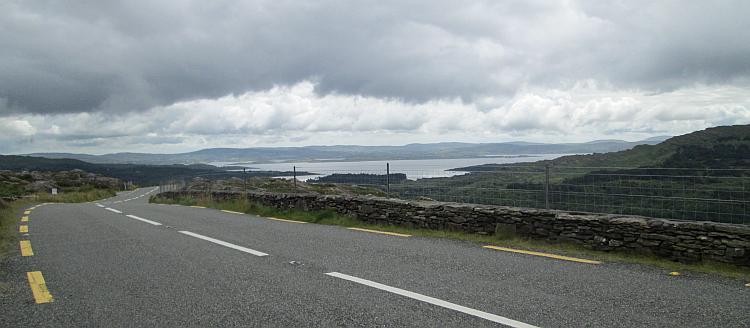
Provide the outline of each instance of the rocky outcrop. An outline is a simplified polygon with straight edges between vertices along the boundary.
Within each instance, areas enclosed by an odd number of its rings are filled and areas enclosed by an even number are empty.
[[[117,179],[77,170],[70,171],[49,172],[29,171],[16,172],[14,171],[0,171],[0,196],[5,197],[16,197],[37,192],[50,192],[51,188],[56,188],[60,191],[74,191],[87,188],[104,189],[117,189],[121,188],[121,181]]]
[[[605,251],[615,250],[648,254],[683,262],[695,262],[703,260],[712,260],[750,267],[750,226],[702,221],[681,221],[632,216],[564,212],[524,208],[429,201],[413,201],[361,196],[355,197],[308,194],[246,193],[247,199],[278,208],[297,208],[309,210],[331,209],[342,214],[349,215],[369,223],[397,225],[433,229],[444,229],[483,234],[506,233],[510,232],[529,238],[579,244],[589,248]],[[239,193],[214,192],[210,196],[218,200],[240,198],[246,194]],[[159,195],[169,198],[184,196],[202,197],[205,193],[183,192],[167,192]]]

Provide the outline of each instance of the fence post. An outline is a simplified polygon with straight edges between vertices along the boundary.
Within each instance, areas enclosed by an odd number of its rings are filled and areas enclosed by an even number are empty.
[[[545,209],[549,210],[550,209],[549,198],[549,191],[550,167],[548,163],[546,166],[545,164],[545,178],[544,187],[545,205]]]
[[[243,190],[246,195],[247,193],[247,183],[246,168],[243,168]]]
[[[386,187],[387,187],[386,191],[386,195],[389,199],[390,197],[390,173],[389,164],[387,161],[386,166]]]
[[[293,166],[293,179],[294,187],[296,190],[297,186],[296,169],[296,166]]]

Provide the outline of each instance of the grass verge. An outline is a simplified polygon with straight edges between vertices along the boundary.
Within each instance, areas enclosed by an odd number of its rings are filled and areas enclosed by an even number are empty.
[[[70,203],[77,203],[93,201],[115,196],[116,194],[115,190],[105,189],[93,189],[95,190],[82,191],[64,192],[57,195],[53,195],[45,193],[36,194],[34,198],[37,202],[47,202]]]
[[[0,257],[4,256],[12,247],[18,236],[17,225],[20,219],[20,214],[22,213],[22,209],[32,206],[36,202],[31,200],[26,199],[10,202],[6,202],[0,201]]]
[[[423,237],[444,238],[514,248],[525,249],[596,260],[607,262],[615,262],[645,265],[669,271],[705,273],[739,279],[750,280],[750,269],[719,262],[705,262],[689,264],[676,262],[648,255],[617,252],[607,252],[591,250],[579,245],[567,243],[554,243],[537,240],[518,238],[503,238],[492,235],[484,235],[453,231],[412,228],[398,226],[369,224],[348,216],[342,215],[331,210],[319,211],[307,211],[296,209],[279,209],[254,202],[243,200],[214,201],[207,198],[198,198],[184,197],[176,199],[169,199],[156,196],[152,196],[150,200],[153,203],[199,206],[240,212],[262,216],[301,221],[320,224],[362,228],[394,232]]]
[[[18,233],[17,228],[21,215],[23,209],[33,206],[35,204],[47,202],[72,203],[76,203],[92,201],[106,198],[114,196],[116,192],[112,190],[97,190],[67,192],[56,195],[44,194],[37,194],[33,197],[26,198],[10,202],[0,201],[0,256],[6,254],[9,250],[14,248],[15,243],[18,239]]]

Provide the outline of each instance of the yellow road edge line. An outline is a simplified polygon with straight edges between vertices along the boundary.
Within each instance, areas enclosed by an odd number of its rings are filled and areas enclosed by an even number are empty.
[[[33,272],[27,272],[27,276],[29,283],[30,288],[31,288],[36,304],[40,304],[52,302],[53,298],[48,289],[45,282],[41,271],[35,271]]]
[[[413,235],[391,232],[383,231],[367,229],[350,227],[346,229],[352,230],[366,232],[382,234],[394,236],[405,237],[410,237]]]
[[[31,213],[31,211],[29,210],[27,210],[22,214],[26,215],[30,215]]]
[[[294,223],[304,224],[309,222],[292,220],[276,218],[274,217],[266,217],[266,219],[274,220],[279,221]]]
[[[207,207],[194,205],[189,207],[196,208],[201,208],[205,209]]]
[[[562,260],[582,263],[593,264],[601,264],[602,262],[594,260],[583,259],[579,258],[564,256],[555,254],[524,250],[495,246],[490,245],[482,246],[484,248],[503,251],[518,253],[537,256],[545,257]]]
[[[27,216],[22,216],[21,218],[21,222],[27,222],[29,221],[29,217]]]
[[[245,213],[233,211],[227,210],[220,210],[223,212],[235,214],[245,214]]]
[[[21,240],[19,242],[21,254],[23,256],[33,256],[34,254],[29,240]]]
[[[22,233],[28,233],[28,226],[26,225],[22,225],[20,226],[19,227],[19,232]]]

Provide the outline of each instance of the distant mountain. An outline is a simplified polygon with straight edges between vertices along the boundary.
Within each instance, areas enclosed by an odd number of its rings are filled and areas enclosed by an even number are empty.
[[[573,155],[560,157],[553,160],[539,161],[531,165],[539,165],[569,166],[580,167],[640,167],[663,168],[735,168],[750,169],[750,125],[736,125],[715,127],[679,136],[671,137],[660,143],[637,145],[631,149],[605,153],[597,153],[585,155]],[[495,164],[484,165],[455,169],[463,171],[483,171],[502,166]]]
[[[363,146],[351,145],[288,147],[226,148],[213,148],[178,154],[120,153],[97,155],[62,153],[35,153],[28,156],[51,158],[65,158],[82,160],[90,163],[111,164],[184,164],[220,162],[255,162],[253,163],[304,161],[332,161],[393,160],[416,159],[465,158],[504,155],[543,154],[597,153],[625,150],[644,144],[657,144],[661,139],[652,139],[636,142],[630,142],[619,140],[601,140],[583,143],[568,143],[554,144],[519,142],[491,143],[464,143],[454,142],[419,144],[409,144],[402,146]]]

